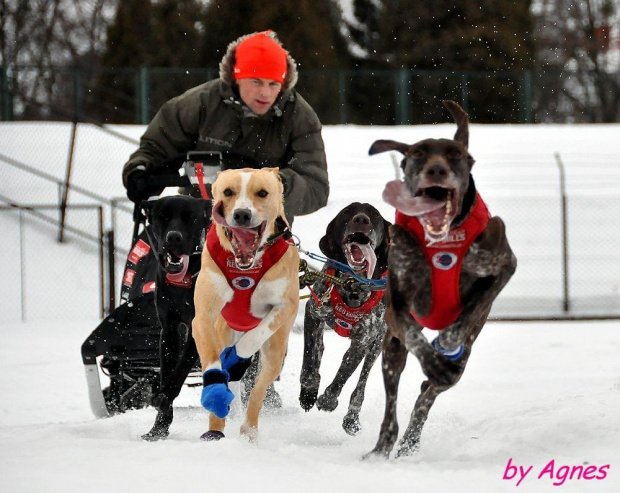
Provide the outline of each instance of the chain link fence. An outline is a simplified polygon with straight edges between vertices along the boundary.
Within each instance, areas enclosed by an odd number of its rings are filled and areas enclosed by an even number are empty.
[[[144,126],[98,126],[90,124],[12,122],[0,124],[0,206],[0,226],[3,230],[1,265],[3,281],[2,296],[11,308],[2,312],[0,319],[51,319],[97,317],[112,307],[111,294],[119,293],[123,267],[131,242],[133,227],[132,205],[125,197],[121,179],[121,167],[136,147]],[[620,240],[620,224],[617,204],[620,197],[620,170],[610,165],[614,158],[602,151],[554,157],[552,148],[542,157],[526,150],[514,156],[496,147],[477,157],[474,173],[478,187],[493,213],[506,221],[510,243],[519,260],[518,271],[496,302],[491,316],[512,319],[590,317],[620,317],[620,252],[615,246]],[[294,231],[304,238],[305,248],[315,252],[322,230],[338,210],[354,200],[372,202],[390,219],[394,211],[381,205],[380,191],[393,174],[389,156],[363,157],[365,150],[345,149],[339,132],[350,131],[347,127],[326,127],[324,132],[329,160],[332,189],[328,207],[310,216],[296,218]],[[117,251],[113,277],[102,263],[108,261],[105,232],[114,231]],[[570,170],[564,204],[561,193],[559,166],[562,159]],[[362,148],[365,132],[375,138],[386,138],[385,130],[353,128]],[[409,134],[419,127],[398,127]],[[64,243],[56,243],[64,230]],[[61,208],[66,197],[64,216]],[[542,127],[532,127],[533,133]],[[377,159],[385,159],[385,166]]]

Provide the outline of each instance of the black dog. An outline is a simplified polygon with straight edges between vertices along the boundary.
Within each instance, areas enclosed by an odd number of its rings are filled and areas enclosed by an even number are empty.
[[[455,139],[427,139],[412,145],[391,141],[376,141],[369,150],[370,155],[394,149],[405,155],[401,165],[406,180],[387,183],[383,198],[397,208],[396,220],[390,231],[389,271],[386,298],[387,304],[386,319],[388,327],[383,350],[383,373],[386,396],[385,414],[377,444],[371,454],[388,456],[398,436],[396,405],[399,381],[409,351],[417,357],[427,380],[423,383],[407,428],[399,444],[398,456],[409,454],[418,447],[422,428],[437,396],[457,383],[463,373],[473,345],[487,319],[492,303],[515,272],[516,260],[507,241],[504,223],[499,217],[491,217],[477,192],[470,174],[474,161],[468,151],[468,116],[455,101],[443,101],[458,125]],[[423,326],[441,331],[431,345],[422,333]]]
[[[364,358],[364,362],[359,381],[352,395],[347,413],[343,421],[343,429],[353,436],[361,430],[359,414],[369,373],[381,350],[381,344],[387,327],[384,321],[385,305],[383,298],[384,290],[375,291],[363,290],[352,292],[342,289],[328,281],[319,280],[312,287],[313,296],[306,305],[304,324],[304,354],[300,380],[301,384],[300,405],[308,412],[316,402],[319,410],[332,411],[338,406],[338,398],[344,385]],[[319,248],[329,258],[349,265],[359,277],[378,280],[387,269],[388,229],[390,225],[372,205],[355,202],[340,211],[327,227],[326,234],[320,241]],[[351,339],[351,346],[346,352],[334,380],[317,400],[320,378],[319,369],[324,348],[323,333],[325,326],[332,327],[339,334]],[[348,275],[328,268],[327,273],[343,279]]]
[[[211,202],[187,196],[162,197],[154,202],[143,201],[141,207],[147,219],[146,229],[151,246],[158,261],[155,300],[157,315],[161,327],[160,352],[160,386],[159,391],[150,402],[158,411],[154,425],[148,433],[141,437],[146,440],[153,441],[167,437],[173,418],[173,401],[179,394],[186,378],[198,360],[198,354],[191,332],[191,323],[195,314],[193,297],[194,293],[194,281],[200,269],[201,253],[206,232],[210,224],[211,210]]]

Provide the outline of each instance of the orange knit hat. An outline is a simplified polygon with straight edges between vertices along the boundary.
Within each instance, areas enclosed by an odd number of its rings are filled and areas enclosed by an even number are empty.
[[[235,53],[235,64],[233,73],[235,79],[250,78],[261,78],[270,79],[283,84],[287,73],[287,53],[278,42],[269,36],[270,30],[256,34],[241,41],[237,47]]]

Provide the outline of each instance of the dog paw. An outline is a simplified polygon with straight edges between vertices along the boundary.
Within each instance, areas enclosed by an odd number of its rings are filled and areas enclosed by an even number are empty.
[[[360,432],[362,428],[357,414],[353,414],[347,413],[343,420],[342,426],[345,432],[350,435],[353,436],[357,435]]]
[[[234,394],[230,390],[226,384],[222,383],[217,383],[206,386],[202,389],[201,402],[204,408],[214,414],[219,418],[225,418],[228,414],[230,410],[230,404],[234,398]]]
[[[266,396],[263,402],[264,407],[268,409],[277,409],[282,408],[283,403],[280,395],[274,388],[273,384],[270,384],[267,388],[266,392]]]
[[[157,429],[153,428],[152,430],[145,434],[140,437],[146,441],[153,442],[165,439],[169,436],[169,431],[166,429],[160,430],[162,429]]]
[[[338,404],[338,399],[334,397],[330,397],[324,394],[318,398],[317,403],[317,408],[324,411],[331,412],[337,408]]]
[[[306,412],[310,411],[315,404],[317,400],[318,392],[318,388],[308,388],[302,386],[299,398],[300,405]]]
[[[419,448],[419,443],[420,442],[416,441],[412,443],[401,443],[396,453],[395,457],[397,458],[406,457],[414,454]]]
[[[249,424],[244,422],[240,429],[240,436],[244,438],[250,442],[256,442],[258,435],[258,428],[254,426],[249,425]]]
[[[201,435],[200,439],[204,441],[218,441],[224,438],[225,438],[225,436],[223,432],[216,430],[209,430]]]
[[[453,361],[446,357],[438,353],[434,353],[425,358],[421,361],[422,365],[422,369],[424,373],[433,385],[441,387],[451,387],[458,381],[463,371],[463,367],[457,362]]]
[[[380,450],[376,448],[371,451],[363,456],[361,460],[367,461],[371,461],[388,460],[390,452],[389,451],[381,450]]]

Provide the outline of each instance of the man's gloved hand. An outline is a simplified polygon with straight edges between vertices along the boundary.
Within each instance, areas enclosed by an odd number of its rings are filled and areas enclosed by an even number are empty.
[[[148,175],[144,170],[138,169],[129,174],[126,179],[127,197],[133,202],[137,204],[146,199],[150,196],[151,190],[148,185]]]

